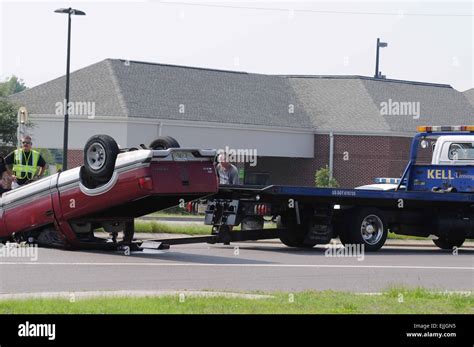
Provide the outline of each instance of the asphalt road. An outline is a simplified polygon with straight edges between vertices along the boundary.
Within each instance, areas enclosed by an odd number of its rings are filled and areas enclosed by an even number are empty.
[[[271,291],[282,290],[286,291],[319,290],[331,289],[359,292],[376,292],[391,286],[420,286],[437,290],[472,290],[474,286],[474,249],[460,249],[458,255],[430,247],[409,248],[403,247],[385,247],[377,253],[365,254],[365,258],[331,257],[325,256],[326,248],[322,246],[309,250],[290,249],[280,244],[263,242],[259,243],[237,243],[229,246],[201,244],[175,246],[165,251],[148,251],[144,253],[133,253],[129,256],[117,253],[67,251],[51,249],[39,249],[37,262],[25,258],[5,257],[0,258],[0,293],[8,294],[39,292],[117,290],[182,290]]]

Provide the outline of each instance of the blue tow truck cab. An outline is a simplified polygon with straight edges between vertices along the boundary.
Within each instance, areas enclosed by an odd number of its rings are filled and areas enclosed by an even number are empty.
[[[410,160],[401,179],[407,178],[408,182],[407,190],[425,192],[436,191],[467,192],[474,193],[474,148],[472,140],[474,136],[474,130],[466,126],[464,131],[448,131],[450,127],[442,127],[441,132],[433,132],[430,127],[420,127],[421,132],[414,137],[411,148]],[[447,148],[448,158],[456,155],[459,159],[452,159],[451,165],[439,164],[439,157],[443,154],[441,148],[433,154],[433,159],[431,165],[417,165],[416,162],[420,143],[427,137],[431,136],[434,134],[439,137],[444,136],[451,138],[457,138],[458,142],[454,142],[455,148]],[[446,143],[441,143],[436,146],[442,146]],[[456,127],[462,129],[464,127]],[[467,162],[464,165],[463,161]]]
[[[328,243],[337,236],[344,245],[361,245],[368,251],[377,251],[384,245],[389,231],[397,234],[427,237],[432,237],[435,245],[442,249],[460,248],[466,239],[474,238],[474,126],[418,126],[418,132],[413,139],[408,163],[401,177],[397,179],[383,179],[374,184],[351,189],[272,185],[268,186],[221,186],[218,194],[208,200],[205,223],[213,226],[214,233],[221,240],[232,241],[250,239],[254,240],[278,237],[285,244],[290,247],[306,248]],[[432,151],[431,162],[423,163],[419,155],[421,150]],[[277,225],[277,229],[264,229],[264,217],[270,217]],[[232,231],[232,226],[240,224],[242,232]]]

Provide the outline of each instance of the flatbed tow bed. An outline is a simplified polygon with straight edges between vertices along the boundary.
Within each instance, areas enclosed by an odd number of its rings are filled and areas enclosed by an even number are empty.
[[[205,224],[212,225],[214,235],[181,239],[155,240],[166,248],[174,244],[199,242],[218,243],[278,238],[289,247],[310,248],[318,244],[328,244],[332,238],[338,237],[344,245],[363,245],[366,251],[377,251],[384,245],[389,230],[397,234],[427,237],[433,235],[438,238],[433,240],[437,247],[448,249],[461,246],[466,239],[474,237],[474,125],[453,127],[421,127],[413,140],[408,164],[402,176],[393,188],[385,190],[374,190],[369,187],[358,189],[322,188],[277,185],[261,186],[220,186],[218,192],[210,197],[207,203]],[[417,165],[418,147],[429,138],[437,137],[433,153],[432,163],[428,165]],[[263,229],[265,216],[277,223],[277,229]],[[232,230],[233,226],[240,225],[242,230]]]
[[[247,186],[229,186],[222,187],[212,198],[223,201],[255,201],[253,202],[280,204],[293,201],[296,206],[308,201],[332,205],[344,205],[362,207],[370,207],[375,206],[380,207],[397,208],[402,201],[406,210],[442,207],[449,203],[451,209],[456,207],[474,210],[474,194],[456,193],[445,194],[441,193],[422,193],[402,191],[391,191],[385,192],[365,190],[320,188],[293,186],[272,185],[263,187]],[[284,228],[243,230],[239,231],[229,231],[220,219],[213,222],[214,228],[221,231],[215,235],[153,240],[148,240],[143,242],[155,242],[160,244],[156,249],[167,249],[172,245],[198,243],[211,243],[209,244],[236,242],[253,241],[268,239],[281,239],[288,230]]]

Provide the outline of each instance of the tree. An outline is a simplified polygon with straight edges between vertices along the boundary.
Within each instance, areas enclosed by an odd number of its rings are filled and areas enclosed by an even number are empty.
[[[39,152],[45,161],[46,163],[46,169],[44,175],[47,176],[51,174],[50,169],[50,165],[55,165],[56,163],[55,158],[53,154],[49,149],[45,148],[37,148],[36,150]]]
[[[339,187],[339,185],[335,178],[330,178],[330,175],[329,168],[326,164],[326,166],[316,171],[315,176],[315,185],[316,187],[327,188],[335,188]]]
[[[20,92],[26,89],[28,89],[27,88],[22,80],[17,77],[13,75],[11,77],[6,79],[4,82],[0,82],[0,97],[6,97],[13,94]]]
[[[15,146],[17,141],[17,126],[18,128],[17,117],[18,107],[14,104],[5,99],[0,98],[0,146]]]
[[[27,88],[21,79],[15,76],[11,76],[11,77],[0,83],[0,146],[4,148],[10,148],[16,146],[17,140],[17,131],[18,125],[17,114],[19,106],[7,100],[6,97],[15,93],[23,91]],[[29,121],[26,126],[32,126]]]

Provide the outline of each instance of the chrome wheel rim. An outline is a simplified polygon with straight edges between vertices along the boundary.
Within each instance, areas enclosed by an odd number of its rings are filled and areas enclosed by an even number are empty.
[[[365,243],[372,245],[377,244],[381,239],[383,235],[384,230],[384,226],[382,220],[376,215],[367,215],[363,220],[361,226],[361,234]]]
[[[87,162],[88,164],[91,169],[96,171],[101,169],[105,164],[106,158],[106,153],[105,149],[102,144],[98,143],[94,143],[88,148],[87,153]]]

